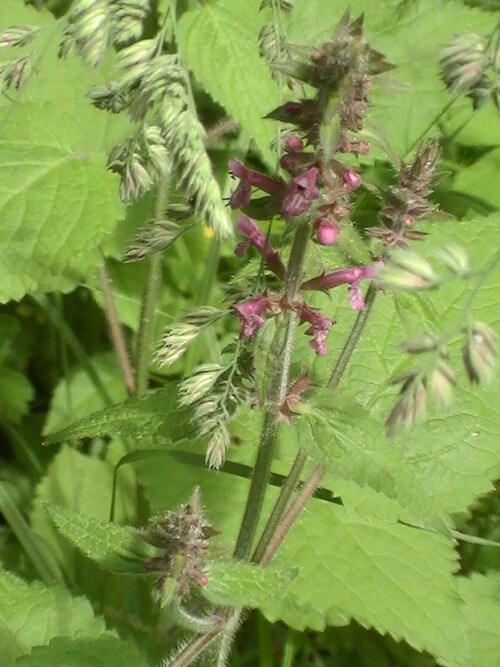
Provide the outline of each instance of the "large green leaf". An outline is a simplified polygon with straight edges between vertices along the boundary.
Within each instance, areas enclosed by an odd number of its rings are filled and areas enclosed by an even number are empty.
[[[261,606],[268,600],[280,595],[280,591],[296,576],[296,570],[283,571],[271,565],[263,567],[249,563],[234,561],[211,561],[203,568],[208,576],[208,583],[200,589],[203,596],[211,602],[218,605],[243,606],[251,608]]]
[[[460,578],[459,590],[464,600],[464,615],[466,619],[468,628],[468,637],[471,649],[469,667],[497,667],[500,660],[500,573],[492,572],[487,575],[474,574],[471,578]]]
[[[149,586],[145,580],[104,571],[100,566],[82,554],[57,530],[46,509],[47,503],[58,506],[71,515],[77,515],[103,523],[109,522],[114,467],[111,463],[88,456],[68,447],[62,447],[49,466],[46,475],[37,486],[30,518],[33,529],[46,543],[70,582],[108,613],[115,624],[128,618],[133,623],[141,619],[141,623],[151,623],[154,627],[156,610],[151,604]],[[134,524],[137,520],[137,501],[135,480],[128,474],[122,473],[118,481],[115,519],[117,523]]]
[[[425,424],[390,440],[385,438],[383,424],[396,398],[396,389],[387,389],[387,381],[406,367],[407,358],[399,346],[403,340],[429,327],[448,332],[456,323],[474,284],[456,280],[433,293],[424,296],[379,294],[366,327],[342,379],[340,389],[346,389],[362,408],[368,409],[375,424],[363,429],[363,419],[357,426],[364,434],[337,454],[341,462],[338,478],[345,479],[341,466],[350,467],[358,482],[364,474],[366,484],[396,500],[414,516],[440,524],[440,519],[456,513],[466,512],[478,497],[492,489],[492,482],[500,476],[500,386],[498,382],[489,388],[469,387],[461,360],[462,335],[454,336],[449,348],[450,361],[456,372],[459,385],[454,406],[444,414],[430,403],[429,416]],[[310,348],[302,326],[298,331],[294,362],[295,374],[310,363],[314,379],[320,384],[326,383],[356,316],[349,306],[344,286],[331,291],[331,297],[320,296],[316,303],[327,316],[335,318],[336,322],[328,339],[328,355],[318,359]],[[431,232],[430,242],[414,248],[426,253],[448,240],[453,240],[467,248],[473,268],[480,268],[488,262],[498,245],[499,215],[462,222],[444,222],[422,225],[422,229]],[[500,265],[478,291],[471,310],[471,317],[490,323],[498,332],[500,321]]]
[[[106,171],[106,151],[127,126],[127,122],[113,121],[111,132],[108,115],[93,108],[85,97],[88,87],[102,79],[102,75],[87,71],[78,60],[58,61],[57,46],[60,35],[59,27],[54,21],[39,32],[30,51],[33,62],[33,70],[25,85],[9,103],[5,96],[0,105],[0,211],[3,223],[3,234],[0,244],[3,260],[0,270],[0,302],[20,298],[26,293],[38,290],[69,289],[101,261],[97,247],[114,228],[124,211],[118,197],[116,176]]]
[[[1,632],[7,631],[11,633],[14,645],[1,644],[2,649],[10,652],[10,659],[29,653],[32,647],[48,644],[54,637],[98,636],[106,629],[103,620],[95,617],[89,602],[82,597],[74,597],[62,586],[47,587],[40,582],[27,583],[13,574],[0,570],[0,626]]]
[[[256,0],[223,0],[216,3],[204,3],[200,8],[186,12],[180,20],[178,33],[181,49],[188,65],[197,79],[210,94],[214,100],[223,106],[229,113],[255,141],[268,166],[274,166],[275,159],[270,150],[270,143],[274,133],[273,123],[262,118],[278,105],[278,90],[259,54],[258,36],[263,20],[258,11],[260,2]]]
[[[462,167],[453,182],[453,186],[455,190],[480,198],[492,205],[496,209],[500,209],[500,194],[496,187],[492,187],[492,185],[498,177],[500,166],[500,149],[495,149],[482,157],[470,166]]]
[[[131,640],[123,640],[110,633],[104,633],[99,637],[90,639],[84,638],[67,639],[63,638],[54,639],[48,646],[34,649],[31,655],[23,657],[11,663],[8,667],[91,667],[124,667],[147,667],[147,661],[138,648]]]
[[[376,517],[363,518],[356,512],[323,501],[312,500],[287,538],[273,563],[281,570],[298,567],[298,575],[289,585],[261,606],[271,620],[281,619],[300,630],[307,627],[322,630],[327,624],[343,625],[353,618],[364,624],[404,639],[414,646],[446,657],[450,664],[457,664],[457,657],[464,648],[460,638],[462,630],[458,598],[453,573],[457,565],[452,541],[443,536],[407,527]],[[173,507],[186,499],[194,486],[199,485],[208,517],[221,532],[219,540],[228,545],[235,539],[248,487],[246,480],[170,461],[165,469],[153,463],[142,463],[137,466],[138,475],[154,512]],[[265,514],[276,495],[275,490],[270,489],[265,504]],[[166,471],[176,482],[175,486],[164,484]]]

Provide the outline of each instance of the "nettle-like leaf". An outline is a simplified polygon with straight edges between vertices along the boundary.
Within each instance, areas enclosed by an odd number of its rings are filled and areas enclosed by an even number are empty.
[[[496,572],[491,572],[486,575],[475,574],[470,578],[460,578],[459,583],[460,593],[464,600],[464,613],[468,626],[468,639],[471,646],[469,667],[497,667],[500,653],[500,574]]]
[[[402,341],[428,328],[446,332],[455,326],[468,295],[475,285],[457,279],[424,296],[379,294],[362,337],[343,377],[340,389],[346,388],[360,406],[360,416],[367,409],[375,423],[364,431],[362,418],[357,425],[363,435],[333,456],[350,467],[348,457],[352,455],[352,473],[358,482],[371,471],[363,483],[393,499],[411,515],[440,529],[443,520],[449,524],[451,515],[466,512],[479,497],[492,489],[492,482],[499,477],[500,438],[499,382],[487,389],[469,386],[461,361],[462,335],[458,332],[449,344],[450,362],[457,375],[458,387],[453,406],[443,414],[431,401],[427,421],[411,431],[388,440],[384,433],[383,424],[396,398],[394,389],[387,387],[387,381],[407,367],[407,356],[401,348]],[[452,240],[466,248],[473,268],[480,268],[487,264],[497,246],[499,215],[473,220],[422,224],[420,229],[431,232],[431,239],[418,247],[423,252],[432,255],[432,249]],[[333,289],[330,298],[319,296],[319,302],[325,315],[335,318],[336,323],[328,340],[328,356],[317,360],[299,328],[294,356],[294,368],[297,375],[305,365],[311,364],[313,380],[324,386],[356,316],[349,307],[344,288]],[[487,322],[498,332],[500,322],[498,297],[500,278],[499,266],[479,290],[472,306],[472,318]],[[355,408],[344,408],[352,413]],[[346,479],[341,471],[338,477]]]
[[[180,440],[193,430],[189,425],[189,416],[185,416],[187,412],[177,409],[177,395],[174,386],[168,384],[161,389],[147,394],[140,398],[130,398],[123,402],[108,407],[76,422],[61,431],[49,435],[46,440],[46,444],[112,435],[133,438],[137,441],[149,441],[158,437],[165,439]]]
[[[56,559],[70,569],[74,550],[56,529],[46,510],[46,503],[59,506],[66,510],[102,521],[108,521],[109,515],[113,483],[113,465],[108,462],[84,455],[78,451],[67,447],[62,447],[50,464],[46,475],[37,486],[31,514],[31,523],[34,530],[49,544]],[[121,522],[135,519],[134,484],[125,475],[119,479],[116,509],[116,520]]]
[[[12,644],[2,643],[2,658],[13,660],[19,656],[28,654],[33,647],[48,644],[54,637],[64,637],[73,638],[79,636],[97,637],[106,630],[102,618],[95,617],[90,603],[84,597],[74,597],[62,586],[54,586],[48,587],[37,581],[28,583],[11,573],[0,570],[0,633],[10,633]]]
[[[327,625],[344,625],[352,618],[368,627],[374,627],[399,639],[404,639],[419,650],[425,649],[453,664],[459,664],[458,657],[466,654],[462,637],[463,625],[460,614],[460,602],[453,574],[456,568],[456,557],[452,540],[441,535],[397,524],[394,517],[362,517],[358,513],[335,504],[313,499],[287,537],[272,563],[282,571],[297,567],[298,575],[276,595],[260,606],[271,621],[280,619],[297,629],[312,628],[320,631]],[[153,463],[144,462],[135,468],[154,512],[175,506],[187,497],[193,486],[199,485],[208,517],[221,532],[220,540],[229,545],[236,537],[248,488],[247,480],[182,464],[172,460],[165,469]],[[277,491],[270,488],[265,500],[264,515],[268,513]],[[169,476],[176,479],[175,487],[164,483],[167,468]]]
[[[35,38],[29,55],[34,65],[20,92],[13,92],[14,100],[3,97],[0,106],[0,211],[3,222],[3,233],[0,245],[3,259],[0,271],[0,302],[21,298],[24,294],[39,290],[70,289],[102,260],[97,247],[114,228],[124,211],[118,197],[116,177],[105,170],[106,152],[117,135],[125,130],[128,121],[117,120],[110,133],[107,115],[93,108],[85,97],[88,88],[103,76],[87,71],[75,58],[61,63],[57,58],[58,24],[52,22],[42,28]],[[38,25],[34,11],[31,23]],[[43,15],[41,23],[47,23],[47,15]]]
[[[53,394],[44,429],[44,434],[50,434],[62,429],[80,419],[92,414],[104,406],[104,400],[85,370],[79,369],[71,374],[69,378],[62,379],[56,387]],[[117,403],[125,398],[126,394],[123,384],[123,380],[119,370],[115,355],[111,353],[106,353],[90,360],[95,370],[112,401]]]
[[[265,602],[277,596],[279,597],[283,589],[297,574],[296,570],[291,569],[283,571],[272,565],[264,567],[249,563],[233,561],[211,561],[204,566],[204,571],[208,576],[208,583],[199,590],[203,596],[212,603],[217,605],[240,606],[251,608],[262,606]]]
[[[200,8],[185,12],[179,22],[178,36],[183,56],[196,78],[215,101],[225,108],[229,113],[255,141],[266,162],[272,167],[276,161],[269,147],[274,131],[272,124],[263,117],[278,104],[278,90],[259,54],[258,36],[263,20],[258,10],[260,4],[259,0],[223,0],[217,3],[204,3]]]
[[[59,531],[63,535],[75,546],[104,569],[115,572],[145,575],[145,560],[158,555],[159,551],[142,539],[138,531],[130,526],[122,526],[108,522],[103,522],[91,517],[86,517],[66,509],[47,503],[45,508]]]
[[[156,622],[156,611],[150,602],[150,587],[145,579],[138,577],[125,577],[121,574],[104,571],[99,565],[80,553],[56,527],[46,508],[47,504],[61,508],[71,516],[77,515],[103,523],[109,520],[113,483],[114,465],[107,461],[84,455],[79,451],[63,446],[52,460],[45,475],[37,485],[30,515],[31,525],[37,536],[44,540],[68,580],[113,619],[114,624],[127,617],[136,621],[140,616],[143,623],[150,623],[153,628]],[[136,485],[134,477],[123,472],[118,479],[115,509],[115,521],[120,524],[136,524]]]
[[[365,11],[365,27],[373,47],[382,52],[387,60],[397,65],[397,69],[387,75],[384,83],[374,85],[371,95],[373,106],[368,115],[374,126],[376,133],[382,133],[383,138],[388,139],[392,148],[397,154],[404,155],[430,126],[451,99],[439,76],[438,57],[440,49],[453,34],[467,30],[488,34],[495,28],[495,20],[493,16],[466,6],[459,0],[443,3],[436,0],[420,0],[411,4],[401,16],[401,3],[376,0],[367,5],[363,0],[354,0],[348,3],[332,3],[328,0],[309,1],[299,0],[290,16],[288,27],[288,37],[291,42],[302,44],[319,44],[331,35],[347,4],[354,17]]]
[[[147,661],[133,641],[119,638],[109,631],[95,638],[78,638],[74,639],[58,638],[53,640],[48,646],[35,648],[31,655],[20,658],[14,662],[10,663],[9,667],[69,667],[88,667],[92,665],[98,667],[138,667],[147,667]]]

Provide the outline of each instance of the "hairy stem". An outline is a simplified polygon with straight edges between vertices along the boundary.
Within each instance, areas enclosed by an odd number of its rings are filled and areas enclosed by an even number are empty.
[[[365,308],[359,312],[355,322],[333,370],[327,385],[330,389],[336,389],[345,370],[354,351],[369,316],[372,307],[376,297],[376,288],[374,283],[370,283],[365,298]]]
[[[290,499],[297,485],[306,460],[307,454],[300,448],[287,478],[283,486],[266,525],[252,559],[255,562],[263,563],[265,558],[269,559],[283,539],[300,511],[319,485],[325,471],[320,465],[315,469],[296,498],[288,511],[284,514]],[[337,387],[358,342],[367,320],[376,297],[376,288],[372,282],[366,293],[364,310],[359,312],[349,336],[336,363],[327,386],[333,389]],[[306,495],[302,495],[304,488],[310,489]],[[311,488],[310,483],[314,484]]]
[[[143,296],[141,309],[137,348],[136,365],[135,395],[140,396],[147,390],[152,341],[154,334],[155,313],[161,281],[161,269],[162,257],[161,253],[156,253],[149,259],[148,269]],[[160,220],[167,202],[168,190],[168,178],[164,176],[158,185],[155,206],[155,220]]]
[[[326,471],[322,466],[317,466],[297,494],[289,508],[281,520],[263,554],[259,562],[262,565],[267,565],[273,556],[297,518],[308,501],[312,496],[319,485]]]
[[[259,446],[241,526],[234,552],[234,556],[241,559],[248,558],[251,549],[261,512],[272,463],[278,426],[278,417],[279,409],[286,395],[293,342],[298,316],[291,310],[286,315],[285,321],[278,326],[272,345],[273,355],[272,366],[267,395],[266,408]],[[295,299],[301,283],[303,262],[306,248],[310,233],[310,225],[303,221],[296,230],[286,275],[284,290],[290,302]]]
[[[162,663],[161,667],[185,667],[191,664],[217,637],[220,633],[220,631],[204,634],[199,634],[192,640],[171,660],[167,660]]]
[[[129,357],[122,327],[119,320],[114,299],[105,265],[98,268],[98,276],[103,294],[105,306],[105,312],[110,334],[115,352],[122,375],[125,387],[129,394],[133,394],[135,390],[135,381],[133,369]]]
[[[296,488],[307,457],[305,450],[299,449],[299,450],[288,475],[284,483],[281,488],[280,493],[273,508],[256,548],[252,556],[252,561],[259,563],[271,538],[272,537],[292,495]]]

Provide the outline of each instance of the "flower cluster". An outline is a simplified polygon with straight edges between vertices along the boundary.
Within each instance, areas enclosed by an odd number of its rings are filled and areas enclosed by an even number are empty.
[[[251,169],[232,157],[229,161],[229,170],[239,181],[230,198],[230,207],[243,211],[236,221],[236,228],[244,238],[236,247],[238,257],[252,246],[261,254],[268,269],[286,283],[287,270],[282,259],[256,221],[281,216],[289,227],[297,221],[310,223],[311,234],[320,245],[329,246],[335,244],[342,230],[352,224],[348,218],[351,195],[361,184],[361,175],[348,163],[338,158],[347,154],[355,156],[369,152],[370,145],[356,136],[363,127],[364,112],[369,105],[368,92],[372,77],[393,67],[371,48],[363,37],[362,17],[352,21],[346,12],[330,39],[319,48],[288,45],[288,50],[298,54],[298,59],[272,63],[275,70],[317,89],[314,98],[287,102],[270,113],[268,118],[287,123],[290,129],[283,142],[280,163],[282,173],[273,177]],[[308,322],[306,334],[312,337],[309,345],[320,355],[326,354],[326,338],[333,320],[305,303],[301,297],[264,292],[234,305],[233,310],[241,320],[240,335],[245,338],[252,336],[268,317],[291,310],[297,314],[301,323]],[[374,277],[374,267],[367,265],[342,268],[325,272],[303,283],[300,291],[317,290],[325,291],[339,285],[348,285],[348,300],[354,309],[364,309],[364,302],[359,281]]]
[[[152,518],[144,537],[153,545],[162,549],[163,553],[148,560],[145,565],[147,571],[158,572],[160,576],[156,583],[155,593],[162,606],[166,606],[173,597],[186,597],[192,584],[201,586],[207,584],[207,575],[203,572],[201,561],[209,546],[208,540],[218,533],[206,519],[201,505],[199,489],[195,488],[188,502],[176,511],[170,511],[162,516],[157,516]]]
[[[398,246],[407,247],[406,240],[421,240],[426,234],[413,228],[418,221],[429,216],[437,208],[428,200],[432,191],[431,184],[434,177],[439,154],[439,146],[437,140],[431,139],[423,143],[418,149],[412,160],[408,164],[400,163],[398,171],[398,183],[388,187],[384,194],[385,204],[380,213],[380,218],[385,227],[373,227],[366,230],[373,236],[383,239],[384,247]]]

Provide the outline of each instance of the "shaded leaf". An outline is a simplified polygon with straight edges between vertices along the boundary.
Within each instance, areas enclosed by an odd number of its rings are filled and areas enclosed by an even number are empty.
[[[86,517],[66,509],[47,503],[45,508],[61,534],[88,557],[99,564],[104,569],[116,572],[135,574],[145,574],[145,560],[154,556],[158,555],[158,550],[143,540],[138,531],[130,526],[121,526],[117,524],[103,522],[91,517]]]

